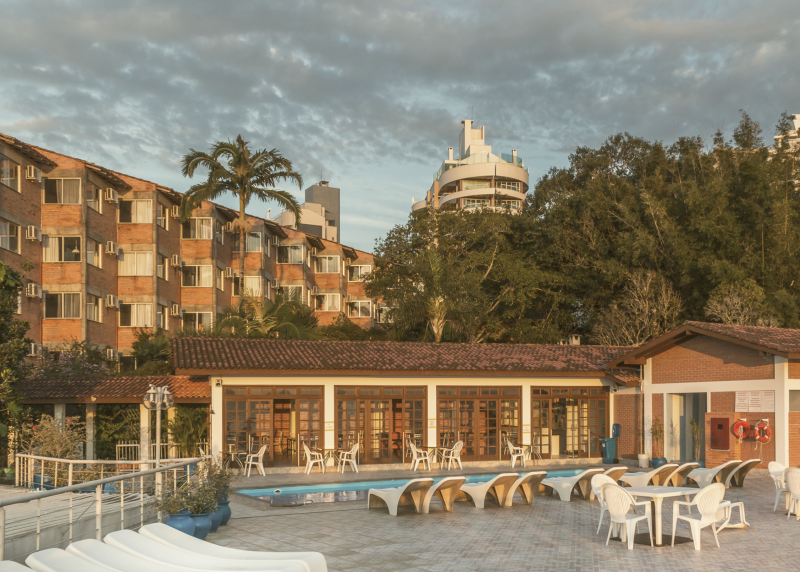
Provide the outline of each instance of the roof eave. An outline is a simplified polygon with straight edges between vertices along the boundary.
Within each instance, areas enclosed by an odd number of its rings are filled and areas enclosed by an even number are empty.
[[[609,378],[618,383],[625,384],[622,380],[603,370],[585,371],[533,371],[449,370],[442,371],[432,370],[371,370],[349,369],[213,369],[209,368],[199,369],[177,367],[176,375],[242,376],[321,376],[352,376],[356,377],[379,376],[407,376],[411,374],[420,377],[592,377]]]

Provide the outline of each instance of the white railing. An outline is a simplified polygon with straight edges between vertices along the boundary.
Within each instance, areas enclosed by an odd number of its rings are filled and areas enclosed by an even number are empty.
[[[140,443],[136,441],[121,441],[116,444],[116,454],[115,456],[117,461],[135,461],[140,460]],[[178,445],[174,443],[161,443],[161,459],[178,458]],[[208,441],[204,440],[196,443],[197,451],[208,451]],[[150,448],[150,459],[154,459],[156,455],[156,444],[151,443]]]
[[[19,560],[36,551],[54,547],[62,547],[84,538],[95,538],[101,540],[104,533],[125,528],[142,526],[148,522],[161,519],[151,503],[164,486],[176,488],[189,477],[184,468],[188,465],[202,461],[201,457],[166,461],[168,465],[157,468],[147,468],[154,463],[143,461],[126,462],[127,467],[116,461],[95,461],[56,459],[20,453],[17,457],[17,486],[34,487],[35,476],[39,476],[39,487],[54,487],[50,490],[39,491],[8,498],[0,498],[0,561],[6,558]],[[111,471],[119,474],[83,481],[84,476],[97,474]],[[134,466],[145,470],[134,470]]]

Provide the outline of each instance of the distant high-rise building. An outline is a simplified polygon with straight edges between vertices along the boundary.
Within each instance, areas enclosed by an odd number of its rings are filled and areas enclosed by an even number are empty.
[[[340,189],[329,186],[328,181],[321,181],[305,190],[305,201],[301,206],[301,215],[300,224],[297,225],[293,215],[284,211],[272,220],[283,226],[287,226],[334,242],[341,242],[340,229]]]

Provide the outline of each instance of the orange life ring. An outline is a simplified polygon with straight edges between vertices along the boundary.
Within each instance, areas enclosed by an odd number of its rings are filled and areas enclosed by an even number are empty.
[[[755,440],[762,443],[766,443],[771,440],[772,432],[770,427],[766,422],[761,421],[755,425],[754,430],[754,436]]]
[[[750,433],[751,429],[750,425],[747,421],[743,420],[737,420],[733,425],[731,429],[734,436],[740,439],[744,439],[748,437]]]

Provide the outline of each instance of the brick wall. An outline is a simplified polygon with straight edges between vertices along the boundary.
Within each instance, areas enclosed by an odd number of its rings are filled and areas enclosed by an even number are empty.
[[[800,466],[800,411],[790,411],[788,420],[789,424],[788,440],[789,444],[789,465],[795,467]]]
[[[619,423],[621,426],[621,433],[617,445],[617,458],[636,459],[640,450],[641,432],[641,399],[639,394],[616,394],[613,396],[614,408],[614,423]]]
[[[120,276],[117,280],[118,296],[124,301],[126,297],[135,296],[148,296],[153,295],[153,276]]]
[[[653,446],[652,457],[664,457],[664,431],[663,433],[664,425],[664,393],[652,393],[652,416],[654,420],[657,419],[661,420],[662,434],[660,442],[657,444],[653,440]]]
[[[117,272],[116,274],[117,265],[116,258],[109,255],[104,254],[103,259],[104,268],[98,268],[88,264],[86,265],[87,279],[87,283],[90,285],[100,289],[109,294],[117,294]]]
[[[41,342],[45,343],[50,342],[55,344],[68,343],[74,339],[80,341],[83,339],[82,330],[82,320],[78,319],[42,319],[43,338]]]
[[[790,379],[800,379],[800,359],[790,359],[788,365],[788,374]]]
[[[42,219],[41,223],[43,227],[80,227],[82,224],[81,205],[61,205],[45,204],[41,206],[42,215]]]
[[[712,392],[710,400],[709,409],[713,412],[730,412],[735,410],[735,392]]]
[[[43,284],[71,284],[69,285],[81,284],[82,280],[81,262],[61,262],[59,263],[42,263],[42,280]]]
[[[652,375],[653,383],[669,383],[774,379],[773,355],[761,355],[759,351],[706,336],[697,336],[652,358]]]
[[[86,331],[87,338],[102,346],[106,346],[116,348],[117,312],[115,309],[111,309],[105,308],[103,315],[103,323],[86,320]]]
[[[213,240],[201,240],[183,239],[181,242],[181,255],[184,260],[201,258],[206,259],[212,258],[212,246]]]
[[[181,288],[181,299],[180,303],[183,305],[210,305],[213,303],[212,299],[214,286],[210,288],[204,287],[185,287]]]
[[[117,229],[118,243],[124,247],[125,244],[152,244],[153,241],[152,224],[145,224],[123,223],[118,225]]]
[[[705,414],[705,433],[706,437],[705,448],[705,461],[706,467],[711,468],[730,460],[739,459],[743,461],[754,458],[760,458],[761,462],[757,468],[767,468],[768,463],[775,460],[775,442],[776,430],[774,413],[757,413],[753,414],[737,413],[731,411],[725,412],[713,411]],[[729,451],[712,450],[710,444],[711,418],[727,418],[731,427],[739,419],[744,417],[753,424],[760,419],[768,419],[773,432],[770,442],[762,445],[754,440],[751,436],[739,443],[739,439],[730,434]]]

